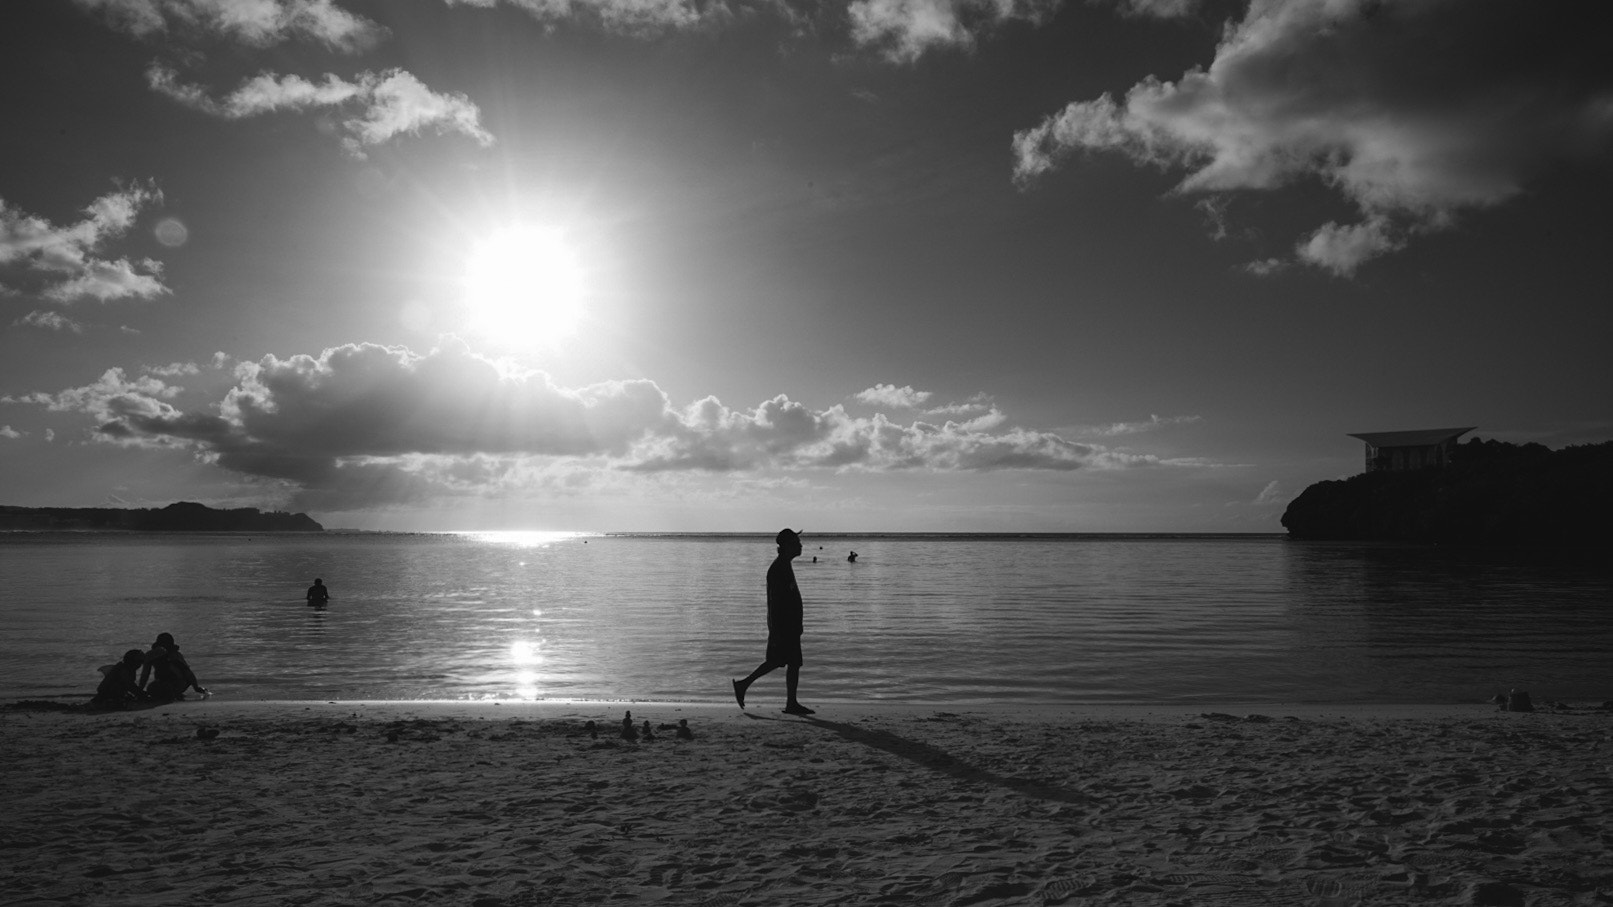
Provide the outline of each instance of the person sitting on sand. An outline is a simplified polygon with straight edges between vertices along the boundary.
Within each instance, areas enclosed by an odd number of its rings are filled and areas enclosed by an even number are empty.
[[[313,585],[309,587],[306,593],[307,605],[321,609],[326,606],[330,597],[328,588],[323,583],[322,578],[316,578]]]
[[[204,695],[208,692],[199,682],[171,634],[165,632],[157,636],[152,648],[146,655],[141,671],[139,685],[151,701],[164,702],[183,699],[186,690],[192,688]]]
[[[144,661],[145,654],[141,649],[136,648],[125,651],[121,661],[103,669],[104,675],[92,700],[94,704],[115,705],[144,700],[145,696],[137,682],[137,672]]]
[[[815,712],[798,702],[797,693],[800,667],[803,663],[801,640],[803,629],[803,601],[790,562],[803,552],[798,533],[786,528],[776,535],[777,557],[767,570],[766,585],[768,640],[764,661],[746,678],[732,681],[734,696],[740,707],[744,709],[746,692],[755,680],[779,667],[786,667],[786,706],[783,711],[795,715],[809,715]]]

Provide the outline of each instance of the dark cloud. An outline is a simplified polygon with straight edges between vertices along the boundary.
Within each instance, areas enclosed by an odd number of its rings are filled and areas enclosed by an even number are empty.
[[[1060,471],[1154,465],[1157,459],[1069,441],[1053,433],[1006,427],[1006,417],[994,407],[968,421],[894,423],[882,414],[855,418],[838,405],[821,411],[779,395],[749,410],[730,408],[712,396],[678,410],[650,380],[610,381],[577,388],[558,387],[544,372],[512,369],[454,344],[424,354],[368,343],[327,349],[319,356],[268,357],[236,366],[237,383],[216,407],[203,411],[181,409],[172,402],[182,391],[152,373],[133,378],[113,368],[90,386],[5,400],[91,415],[103,440],[126,445],[187,445],[203,458],[244,476],[286,484],[303,507],[346,510],[443,496],[529,492],[540,486],[562,486],[576,474],[731,473],[817,469],[983,471],[1011,469]]]
[[[1187,171],[1178,189],[1186,193],[1273,191],[1303,179],[1319,180],[1337,191],[1361,212],[1358,223],[1325,223],[1295,245],[1296,260],[1347,275],[1366,260],[1399,249],[1420,232],[1449,228],[1462,211],[1505,203],[1555,161],[1603,153],[1613,133],[1613,4],[1530,0],[1426,0],[1399,4],[1369,0],[1255,0],[1242,20],[1228,28],[1208,69],[1192,69],[1172,83],[1150,76],[1118,100],[1108,95],[1072,104],[1015,137],[1016,178],[1024,184],[1064,164],[1074,151],[1113,151],[1156,166]]]

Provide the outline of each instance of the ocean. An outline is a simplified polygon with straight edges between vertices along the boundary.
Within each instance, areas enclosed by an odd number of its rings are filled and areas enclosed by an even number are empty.
[[[1588,553],[1295,542],[1279,536],[808,535],[794,569],[807,606],[801,696],[806,703],[861,701],[968,704],[1291,702],[1477,702],[1518,687],[1541,699],[1613,699],[1613,570]],[[766,639],[764,576],[775,551],[771,536],[529,533],[427,533],[224,534],[0,532],[0,622],[8,647],[0,666],[0,700],[87,701],[100,677],[97,668],[169,631],[213,695],[234,700],[602,700],[730,701],[729,679],[746,675],[762,658]],[[783,670],[758,681],[748,697],[755,705],[783,704]],[[308,608],[303,592],[316,576],[332,590],[328,609]]]

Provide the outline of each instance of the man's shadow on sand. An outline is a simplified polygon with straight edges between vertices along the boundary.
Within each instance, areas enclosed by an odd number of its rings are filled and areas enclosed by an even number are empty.
[[[847,741],[880,750],[911,761],[925,768],[963,781],[995,785],[1029,798],[1072,804],[1090,804],[1093,799],[1083,794],[1057,785],[1003,775],[969,764],[934,746],[886,731],[869,729],[846,723],[831,721],[813,716],[803,716],[801,721],[790,721],[746,712],[746,717],[756,720],[808,725],[832,731]]]

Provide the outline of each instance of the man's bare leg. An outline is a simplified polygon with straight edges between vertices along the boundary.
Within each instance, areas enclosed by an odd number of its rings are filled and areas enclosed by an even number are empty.
[[[742,680],[732,680],[735,699],[741,708],[745,709],[745,696],[749,686],[757,679],[773,670],[777,666],[764,661],[748,676]]]
[[[804,715],[815,714],[814,710],[810,709],[799,703],[797,695],[800,665],[789,665],[787,669],[786,679],[787,693],[787,702],[784,712],[791,714]]]

